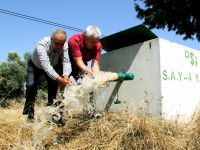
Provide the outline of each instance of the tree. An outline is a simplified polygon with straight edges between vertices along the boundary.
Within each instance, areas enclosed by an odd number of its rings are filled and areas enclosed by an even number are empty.
[[[198,10],[199,5],[200,1],[196,0],[134,0],[135,2],[135,9],[137,13],[137,18],[141,19],[145,19],[143,23],[149,27],[150,29],[155,28],[160,29],[164,29],[166,26],[170,32],[172,30],[176,32],[176,34],[183,35],[185,40],[186,39],[193,39],[195,36],[199,42],[200,40],[200,14]]]
[[[4,98],[2,99],[16,98],[22,95],[22,87],[25,81],[26,71],[25,67],[27,66],[25,64],[22,60],[21,62],[19,55],[15,52],[13,53],[9,53],[8,56],[8,62],[3,62],[0,66],[0,78],[1,76],[0,83],[0,99]]]
[[[24,58],[22,61],[21,59],[17,52],[9,52],[8,55],[7,62],[4,62],[0,64],[0,106],[6,107],[8,105],[7,100],[24,96],[25,91],[24,86],[27,73],[27,64],[30,57],[30,53],[25,53]],[[39,84],[39,89],[37,97],[41,100],[43,99],[47,99],[47,82],[44,76],[42,77],[41,77],[38,84]]]
[[[20,61],[20,57],[17,52],[9,52],[8,55],[7,61],[9,62]]]

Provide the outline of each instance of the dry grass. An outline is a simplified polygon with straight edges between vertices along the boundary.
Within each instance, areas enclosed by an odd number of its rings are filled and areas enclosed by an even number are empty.
[[[91,123],[89,129],[80,134],[81,135],[74,139],[69,143],[67,144],[67,148],[72,149],[76,149],[78,144],[80,149],[128,149],[126,150],[133,149],[137,149],[139,150],[144,149],[148,150],[151,149],[155,150],[156,149],[167,149],[171,150],[176,149],[183,149],[183,145],[181,143],[182,138],[181,133],[182,129],[175,124],[158,120],[156,120],[149,118],[145,118],[113,114],[106,114],[104,117]]]
[[[192,121],[188,124],[188,129],[187,127],[189,135],[187,145],[187,149],[194,150],[200,150],[200,107],[196,112]]]
[[[17,105],[12,105],[12,108],[0,108],[0,149],[7,149],[12,148],[15,144],[20,143],[27,140],[31,138],[31,129],[29,128],[22,128],[22,123],[23,125],[26,121],[25,117],[21,115],[22,113],[22,105],[17,103],[15,104]]]
[[[53,150],[62,149],[92,149],[97,150],[102,149],[119,150],[123,149],[148,150],[150,149],[155,150],[170,150],[195,149],[200,149],[200,115],[199,110],[192,121],[186,124],[178,124],[175,122],[163,120],[118,114],[106,113],[100,118],[91,119],[86,118],[72,119],[68,121],[66,127],[60,127],[45,125],[41,130],[49,129],[50,130],[43,135],[40,146],[36,140],[40,140],[41,131],[34,129],[32,125],[26,123],[26,118],[21,115],[23,105],[19,103],[15,103],[9,109],[0,109],[0,149],[33,149],[49,149]]]

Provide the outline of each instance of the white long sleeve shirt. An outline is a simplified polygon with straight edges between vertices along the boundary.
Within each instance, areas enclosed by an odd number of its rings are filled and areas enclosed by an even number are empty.
[[[42,69],[46,72],[49,77],[55,80],[59,77],[58,73],[52,68],[59,63],[59,59],[62,59],[63,67],[63,76],[69,76],[72,70],[71,67],[71,63],[69,58],[68,51],[67,43],[65,43],[63,49],[57,52],[54,52],[51,45],[51,39],[50,37],[46,37],[42,39],[38,42],[38,43],[31,56],[32,61],[36,67]]]

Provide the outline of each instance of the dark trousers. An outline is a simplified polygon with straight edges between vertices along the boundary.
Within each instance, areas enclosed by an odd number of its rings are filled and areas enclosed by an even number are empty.
[[[48,104],[49,106],[53,104],[53,99],[56,99],[56,97],[58,86],[57,81],[52,79],[47,75],[45,71],[36,67],[33,63],[31,59],[29,59],[27,69],[27,73],[26,90],[26,99],[23,111],[23,114],[27,114],[32,113],[34,116],[34,111],[35,99],[37,94],[38,86],[38,82],[41,75],[44,75],[48,83]],[[59,74],[62,74],[62,71],[60,71],[60,66],[61,64],[57,65],[59,66],[54,67],[55,71]]]

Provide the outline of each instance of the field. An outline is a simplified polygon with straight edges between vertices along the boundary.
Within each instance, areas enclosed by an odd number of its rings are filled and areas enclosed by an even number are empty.
[[[40,127],[40,122],[31,123],[27,123],[25,116],[21,115],[23,104],[15,102],[7,108],[0,108],[0,149],[28,150],[43,149],[57,150],[72,149],[93,149],[97,150],[102,149],[107,149],[111,150],[116,149],[142,149],[147,150],[151,149],[154,150],[159,149],[170,150],[193,149],[200,149],[200,116],[198,110],[194,117],[190,122],[182,124],[172,121],[168,121],[161,119],[146,118],[139,116],[130,116],[121,114],[105,113],[100,118],[92,118],[82,117],[69,119],[64,127],[58,127],[55,125],[46,124]]]

